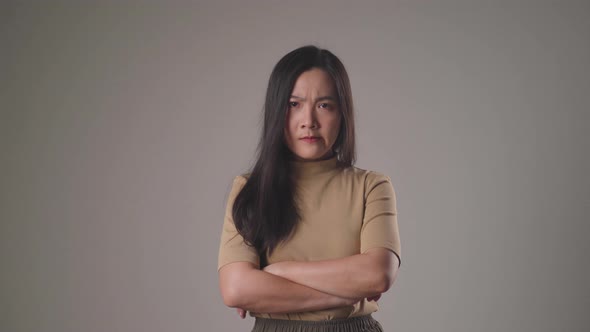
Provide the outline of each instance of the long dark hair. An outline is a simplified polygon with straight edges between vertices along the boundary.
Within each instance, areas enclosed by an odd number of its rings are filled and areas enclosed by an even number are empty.
[[[266,265],[266,254],[270,255],[280,242],[289,237],[300,219],[298,209],[295,202],[294,189],[295,185],[290,164],[293,155],[286,145],[284,139],[284,131],[288,104],[296,80],[304,72],[314,68],[322,69],[330,75],[336,87],[338,107],[342,116],[341,126],[333,148],[340,166],[344,167],[353,165],[355,161],[355,140],[352,95],[348,75],[341,61],[330,51],[313,46],[305,46],[289,52],[276,64],[270,76],[265,99],[263,129],[258,148],[258,157],[245,185],[234,201],[232,214],[237,229],[247,244],[255,247],[260,254],[262,266]]]

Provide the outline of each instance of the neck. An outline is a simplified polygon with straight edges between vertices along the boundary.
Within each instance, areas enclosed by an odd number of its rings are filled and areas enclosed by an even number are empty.
[[[336,156],[332,154],[332,156],[325,158],[314,160],[294,160],[290,162],[292,166],[293,170],[298,177],[307,177],[321,174],[329,172],[334,170],[338,168],[338,161]]]
[[[334,151],[330,151],[323,156],[317,159],[305,159],[298,156],[293,153],[291,153],[291,157],[293,161],[302,162],[315,162],[330,159],[336,156],[336,154]]]

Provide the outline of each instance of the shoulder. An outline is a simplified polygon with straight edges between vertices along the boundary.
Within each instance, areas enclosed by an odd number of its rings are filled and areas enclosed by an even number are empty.
[[[242,174],[234,176],[231,187],[230,194],[230,198],[235,198],[238,194],[243,188],[247,182],[250,174],[249,173],[247,174]]]
[[[236,175],[233,180],[234,184],[240,184],[242,185],[246,183],[249,177],[249,174],[239,174],[241,175]]]
[[[387,182],[391,183],[391,178],[387,175],[381,172],[377,171],[364,169],[356,166],[351,166],[344,169],[343,173],[345,176],[355,178],[363,181],[367,185],[372,186],[370,185],[375,185],[383,182]]]
[[[243,173],[245,174],[236,175],[233,179],[233,184],[234,188],[236,186],[243,187],[247,182],[249,178],[251,173]]]
[[[353,178],[358,184],[362,183],[364,190],[365,194],[368,194],[376,188],[381,187],[389,187],[393,190],[392,182],[390,176],[378,171],[364,169],[356,166],[350,166],[344,170],[343,174],[347,177]]]

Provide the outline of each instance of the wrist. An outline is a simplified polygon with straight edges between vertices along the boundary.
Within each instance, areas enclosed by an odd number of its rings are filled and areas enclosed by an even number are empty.
[[[282,277],[286,274],[284,274],[287,263],[288,262],[279,262],[277,263],[271,264],[264,267],[263,271],[274,275],[280,277]]]

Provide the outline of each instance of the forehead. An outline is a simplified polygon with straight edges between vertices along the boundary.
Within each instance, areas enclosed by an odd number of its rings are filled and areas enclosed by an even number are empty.
[[[317,94],[335,96],[335,88],[333,80],[327,72],[318,68],[314,68],[309,70],[302,73],[297,79],[294,86],[292,94],[299,96],[300,94],[304,95],[309,94]]]

